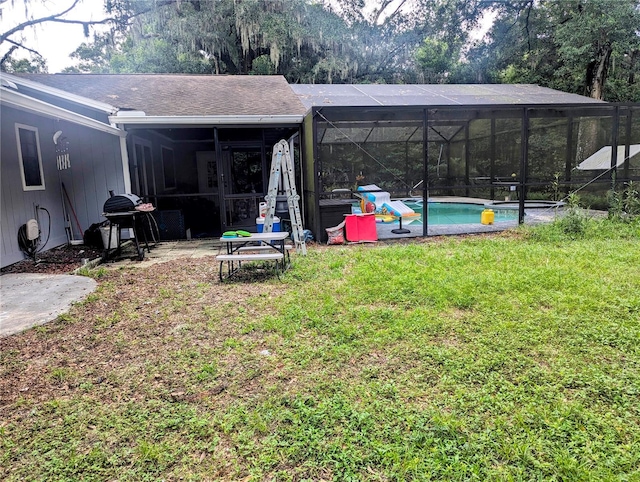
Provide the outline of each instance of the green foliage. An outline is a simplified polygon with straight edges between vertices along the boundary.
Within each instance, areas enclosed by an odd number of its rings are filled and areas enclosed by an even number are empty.
[[[557,173],[554,174],[554,179],[551,184],[552,198],[553,201],[560,201],[561,197],[560,190],[560,173],[555,172]]]
[[[425,83],[443,83],[448,75],[456,65],[458,57],[458,52],[453,52],[455,46],[450,44],[443,40],[439,40],[431,38],[426,38],[416,52],[416,60],[425,73]]]
[[[276,68],[269,56],[265,55],[261,55],[255,59],[252,64],[252,68],[250,73],[254,75],[272,75],[276,73]]]
[[[83,267],[79,268],[76,272],[77,275],[84,276],[96,279],[102,278],[107,274],[107,270],[103,266],[92,267]]]
[[[398,8],[391,2],[382,1],[369,4],[367,9],[362,1],[344,0],[330,1],[295,0],[266,2],[255,0],[219,0],[204,2],[190,0],[162,2],[153,6],[147,2],[112,2],[111,9],[121,21],[112,32],[95,36],[93,43],[85,43],[71,55],[80,61],[80,66],[69,70],[83,72],[174,72],[230,74],[283,74],[291,82],[332,83],[336,82],[387,83],[429,81],[433,78],[451,80],[462,70],[459,61],[468,30],[475,25],[480,12],[476,3],[457,0],[421,1],[414,4],[412,9]],[[434,64],[430,48],[433,41],[446,50]],[[424,42],[418,56],[421,67],[416,64],[416,49]]]
[[[583,208],[580,205],[580,197],[575,193],[571,193],[567,199],[567,207],[564,216],[555,221],[566,236],[572,239],[576,239],[584,237],[589,219]]]
[[[626,183],[621,191],[613,190],[608,193],[609,205],[609,215],[612,219],[630,221],[640,216],[640,194],[633,180]]]
[[[581,2],[503,2],[496,8],[498,16],[484,44],[470,52],[471,63],[488,64],[489,78],[502,82],[517,83],[533,83],[600,99],[615,101],[640,101],[640,84],[635,74],[640,56],[640,38],[637,34],[637,27],[640,23],[640,14],[636,0],[590,0]]]
[[[218,0],[209,2],[187,1],[166,3],[136,17],[131,26],[97,38],[93,43],[84,45],[72,55],[81,61],[79,71],[108,72],[169,72],[235,74],[283,74],[292,82],[390,81],[404,76],[402,70],[411,68],[406,61],[412,46],[422,39],[416,35],[410,38],[401,23],[393,24],[390,19],[400,16],[402,12],[389,12],[388,21],[377,23],[364,16],[363,7],[343,0],[336,12],[327,4],[303,0],[265,2],[254,0],[239,2],[231,0]],[[119,6],[120,10],[141,9],[135,4]]]
[[[534,229],[523,226],[522,230],[531,238],[540,241],[556,243],[561,242],[569,242],[581,239],[587,241],[591,239],[638,239],[640,235],[640,216],[631,217],[616,215],[616,209],[612,207],[607,218],[589,216],[586,210],[580,207],[580,202],[576,195],[572,194],[569,199],[569,206],[564,213],[560,212],[557,220],[549,224],[538,226]]]
[[[1,66],[3,71],[10,73],[47,73],[48,71],[46,61],[41,57],[37,57],[34,59],[15,59],[10,56],[5,59]]]

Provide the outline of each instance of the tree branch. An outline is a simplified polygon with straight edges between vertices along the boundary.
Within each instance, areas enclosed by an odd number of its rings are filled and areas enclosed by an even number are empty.
[[[4,66],[5,62],[9,59],[12,54],[18,47],[14,45],[14,46],[11,47],[0,60],[0,66]]]
[[[530,17],[533,7],[533,1],[531,1],[528,5],[525,20],[525,29],[527,36],[527,40],[528,50],[531,51],[531,36],[529,27],[529,23]]]
[[[66,19],[53,19],[47,21],[58,23],[74,24],[89,25],[94,25],[105,24],[110,23],[115,21],[115,19],[110,17],[111,18],[107,18],[97,21],[78,20]],[[131,17],[125,17],[127,20]]]
[[[400,10],[406,2],[406,0],[402,0],[399,4],[397,8],[389,15],[386,18],[384,23],[386,24],[390,22]]]
[[[55,14],[49,16],[36,19],[32,19],[22,23],[14,27],[0,35],[0,44],[7,40],[7,38],[16,33],[23,30],[28,27],[42,23],[50,21],[54,21],[60,17],[65,15],[74,8],[76,7],[80,0],[74,0],[73,4],[68,8],[61,13]]]
[[[37,56],[42,57],[42,55],[37,51],[25,46],[22,43],[16,42],[10,39],[6,39],[6,42],[13,44],[14,45],[10,48],[10,52],[9,55],[14,51],[19,48],[25,49],[26,50]],[[5,57],[8,57],[5,55],[0,63],[1,64],[5,61]]]
[[[372,22],[373,25],[377,25],[379,20],[381,16],[389,5],[391,4],[393,0],[384,0],[379,10],[375,10],[375,16]],[[401,8],[406,2],[406,0],[402,0],[397,7],[391,14],[387,15],[383,23],[387,23],[390,19],[396,15]]]
[[[29,20],[20,24],[1,34],[0,35],[0,44],[8,40],[10,36],[27,28],[39,24],[49,22],[84,25],[86,31],[87,26],[114,23],[120,21],[120,23],[125,23],[138,16],[147,13],[155,8],[163,7],[172,4],[181,2],[178,0],[164,0],[156,2],[149,8],[124,16],[119,20],[115,17],[108,17],[101,20],[78,20],[61,18],[75,8],[81,0],[74,0],[72,5],[62,12],[48,16]]]

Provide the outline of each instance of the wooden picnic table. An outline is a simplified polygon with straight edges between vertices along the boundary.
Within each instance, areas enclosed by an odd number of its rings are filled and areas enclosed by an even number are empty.
[[[230,237],[224,236],[219,239],[226,247],[226,253],[217,255],[216,259],[220,264],[219,277],[221,281],[229,277],[239,270],[242,266],[242,261],[271,261],[275,262],[275,269],[278,276],[287,269],[290,263],[289,251],[293,247],[284,242],[289,236],[289,232],[274,232],[266,233],[253,233],[249,236],[238,236]]]

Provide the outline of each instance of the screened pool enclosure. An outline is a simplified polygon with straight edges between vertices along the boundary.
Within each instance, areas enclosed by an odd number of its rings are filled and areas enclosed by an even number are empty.
[[[367,195],[388,194],[390,199],[409,209],[409,215],[376,210],[380,238],[494,230],[551,216],[561,209],[569,194],[577,193],[583,206],[598,209],[607,209],[607,192],[631,180],[640,180],[640,105],[614,105],[584,97],[529,85],[441,85],[382,86],[370,85],[304,86],[293,86],[296,92],[311,109],[304,123],[304,197],[307,210],[307,225],[322,235],[326,228],[338,224],[346,214],[368,211]],[[493,224],[481,225],[481,211],[491,208],[496,216]],[[405,234],[396,234],[401,220]]]

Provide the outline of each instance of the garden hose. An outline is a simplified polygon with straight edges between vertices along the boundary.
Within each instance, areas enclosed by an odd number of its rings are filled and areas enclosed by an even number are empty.
[[[29,258],[33,258],[34,262],[36,261],[36,255],[43,250],[50,238],[51,226],[51,216],[49,211],[43,207],[38,207],[38,209],[45,211],[48,216],[48,224],[47,237],[44,243],[39,247],[41,239],[39,227],[38,228],[38,237],[34,239],[29,239],[27,235],[27,227],[25,223],[18,229],[18,245],[21,251]]]

